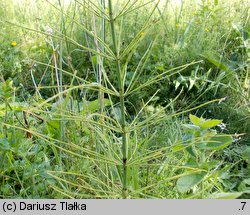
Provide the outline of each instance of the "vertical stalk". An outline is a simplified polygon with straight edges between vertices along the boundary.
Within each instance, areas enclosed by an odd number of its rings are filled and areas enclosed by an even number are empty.
[[[58,85],[58,93],[60,93],[59,97],[60,107],[60,128],[60,136],[61,140],[64,140],[65,136],[64,138],[65,127],[64,125],[63,116],[62,118],[63,113],[62,111],[64,107],[63,106],[63,97],[62,93],[63,89],[62,85],[63,85],[62,65],[62,61],[63,49],[62,45],[63,45],[62,41],[63,43],[62,37],[59,42],[59,48],[58,46],[59,52],[58,60],[59,65],[58,65],[57,69],[59,69],[59,74],[56,69],[58,79],[57,77]],[[61,12],[61,31],[63,34],[65,38],[66,42],[66,46],[67,48],[68,44],[66,37],[66,31],[64,18],[63,13],[63,7],[60,0],[58,0],[60,6]],[[61,155],[61,149],[60,151],[60,157]],[[66,103],[65,106],[67,105]]]
[[[102,81],[103,65],[103,57],[97,54],[96,56],[97,60],[96,69],[96,78],[99,85],[102,85]],[[93,12],[92,17],[92,21],[93,31],[95,36],[94,40],[94,44],[97,52],[99,53],[101,49],[103,51],[104,49],[102,45],[99,45],[98,41],[97,40],[98,34],[96,26],[96,22],[95,15]],[[102,90],[103,89],[99,89],[98,95],[99,103],[99,110],[101,115],[103,114],[104,108],[104,94]],[[101,38],[104,42],[103,37],[104,39],[103,32],[104,28],[103,21],[102,19],[101,22]],[[100,117],[100,122],[103,123],[103,117]]]
[[[204,191],[204,183],[202,180],[201,185],[201,199],[205,198],[204,197],[204,193],[203,195]],[[206,159],[205,155],[205,151],[202,151],[201,159],[201,163],[204,163]]]
[[[99,120],[102,125],[104,122],[104,116],[103,118],[104,110],[104,93],[101,88],[98,93],[99,105],[99,111],[101,115]],[[100,56],[98,56],[98,82],[100,85],[104,84],[104,82],[102,76],[104,72],[104,57]],[[101,17],[100,24],[100,37],[103,42],[105,42],[105,18],[103,17]],[[99,2],[101,9],[101,10],[105,11],[105,6],[106,8],[105,1],[106,0],[100,0]],[[98,52],[101,50],[104,54],[104,46],[101,44],[100,43],[100,50],[99,49]],[[108,164],[106,162],[105,166],[107,176],[108,174]],[[102,133],[106,133],[106,131],[104,129],[104,127],[101,127],[102,131]],[[110,186],[109,184],[110,184],[108,177],[106,180],[107,185]]]
[[[95,68],[94,71],[96,71],[95,73],[97,82],[101,85],[102,85],[102,72],[101,68],[102,62],[102,58],[100,55],[96,54],[96,66],[93,62],[93,60],[92,59],[92,63]],[[99,44],[97,39],[98,35],[98,32],[96,26],[96,22],[95,15],[93,12],[92,17],[92,28],[95,36],[94,39],[94,44],[95,48],[98,53],[100,52],[100,49]],[[102,94],[102,89],[99,89],[98,93],[99,109],[101,115],[99,118],[100,123],[102,124],[103,122],[102,118],[103,110],[103,101],[102,97],[103,93]],[[95,142],[95,146],[97,153],[100,153],[100,146],[96,140]],[[96,168],[98,177],[102,177],[101,176],[99,168]],[[103,127],[101,127],[102,131],[103,133]],[[99,163],[98,166],[100,165]]]
[[[102,74],[104,69],[103,64],[104,66],[104,58],[101,56],[99,56],[100,60],[98,63],[99,77],[99,84],[102,85]],[[104,108],[104,94],[101,89],[99,92],[99,97],[100,111],[101,115],[103,114]],[[101,27],[100,32],[101,30],[101,34],[100,36],[103,42],[105,42],[105,19],[103,18],[101,18]],[[101,0],[100,3],[101,6],[103,11],[105,11],[105,0]],[[103,53],[104,51],[104,46],[103,48],[102,44],[100,48]],[[103,117],[101,117],[101,122],[102,124],[104,120]]]
[[[112,0],[109,0],[109,15],[110,19],[111,31],[113,43],[113,47],[116,58],[115,60],[116,62],[116,67],[118,76],[119,90],[120,105],[121,111],[121,121],[120,121],[122,129],[122,134],[121,132],[122,138],[122,149],[123,159],[122,157],[123,165],[123,179],[122,183],[123,189],[123,198],[127,198],[128,194],[127,187],[127,159],[128,161],[127,154],[128,156],[127,149],[127,136],[125,115],[125,111],[124,92],[123,77],[121,68],[121,64],[117,47],[116,39],[114,22],[115,22],[113,14],[112,5]]]

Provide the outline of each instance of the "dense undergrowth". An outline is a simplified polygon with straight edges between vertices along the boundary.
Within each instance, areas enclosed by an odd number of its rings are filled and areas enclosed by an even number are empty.
[[[73,0],[69,1],[53,0],[47,1],[0,1],[1,30],[0,37],[0,198],[248,198],[250,190],[250,85],[249,69],[250,59],[250,38],[249,5],[247,0],[151,1]]]

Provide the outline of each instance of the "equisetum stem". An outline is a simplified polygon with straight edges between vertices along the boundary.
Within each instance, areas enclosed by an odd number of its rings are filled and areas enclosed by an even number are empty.
[[[127,198],[128,194],[127,189],[127,153],[127,137],[125,114],[124,92],[123,80],[121,68],[121,65],[119,57],[119,53],[117,48],[115,31],[114,22],[115,22],[113,14],[112,5],[112,0],[109,0],[109,15],[110,19],[111,31],[113,43],[114,52],[116,57],[115,62],[116,60],[116,66],[118,75],[119,91],[120,104],[121,112],[121,118],[122,136],[122,149],[123,159],[122,157],[123,165],[123,179],[122,183],[123,189],[123,198]]]
[[[205,198],[204,197],[203,195],[204,189],[204,183],[202,180],[201,185],[201,199]],[[201,162],[204,163],[206,159],[205,157],[205,153],[203,150],[201,157],[202,156],[201,158]]]

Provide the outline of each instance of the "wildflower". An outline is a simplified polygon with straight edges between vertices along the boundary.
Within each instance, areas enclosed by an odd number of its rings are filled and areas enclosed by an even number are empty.
[[[205,28],[206,33],[207,32],[209,32],[211,31],[207,28]]]
[[[238,142],[242,139],[241,138],[240,136],[236,134],[233,138],[233,142]]]
[[[222,123],[221,123],[217,125],[221,130],[225,130],[226,128],[226,124]]]
[[[53,29],[51,27],[47,26],[45,28],[46,33],[50,35],[54,34],[53,33]]]
[[[193,15],[197,15],[198,14],[196,10],[195,12],[194,10]]]
[[[176,25],[176,28],[180,28],[181,26],[178,22]]]
[[[17,44],[17,42],[16,41],[12,41],[11,46],[15,47]]]

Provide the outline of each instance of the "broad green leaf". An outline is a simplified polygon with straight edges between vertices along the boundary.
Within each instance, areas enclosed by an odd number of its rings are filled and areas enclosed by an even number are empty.
[[[250,178],[246,179],[243,181],[243,182],[248,185],[250,185]]]
[[[178,179],[177,182],[177,187],[178,191],[182,193],[186,192],[192,188],[196,185],[199,184],[206,175],[205,171],[200,173],[195,173],[188,175],[185,176]]]
[[[190,114],[189,115],[190,120],[194,125],[199,126],[200,126],[200,125],[204,120],[202,117],[200,118],[194,115]]]
[[[201,128],[205,130],[205,129],[209,129],[215,126],[216,126],[222,122],[222,120],[218,120],[214,119],[216,120],[207,120],[203,122],[200,126]]]
[[[223,193],[215,193],[209,196],[209,198],[214,199],[235,199],[239,197],[244,193],[240,192],[231,192],[227,193],[221,192]]]
[[[228,135],[217,135],[215,136],[210,138],[210,139],[206,146],[206,149],[211,150],[219,150],[224,148],[231,144],[233,141],[232,137]]]
[[[89,102],[85,102],[84,104],[83,111],[82,111],[84,115],[88,113],[93,113],[97,111],[98,111],[100,105],[99,104],[99,100],[97,99]],[[104,99],[103,104],[104,102],[104,106],[109,106],[111,104],[109,99]]]
[[[87,107],[88,111],[91,113],[92,113],[98,110],[99,106],[99,101],[97,98],[96,100],[88,102]]]
[[[245,147],[247,148],[243,151],[242,155],[243,159],[247,161],[249,164],[250,162],[250,147]]]
[[[229,72],[233,72],[232,71],[229,66],[230,65],[227,65],[224,61],[223,63],[222,56],[219,55],[215,53],[209,52],[208,51],[204,57],[213,64],[221,70]]]
[[[53,137],[58,137],[56,136],[60,135],[60,130],[59,132],[60,126],[60,121],[58,120],[50,120],[49,122],[48,120],[46,127],[49,134]]]
[[[195,145],[199,150],[203,150],[206,149],[206,144],[208,144],[204,141],[200,140],[201,141],[197,141],[195,144]]]
[[[188,129],[193,131],[198,130],[200,130],[200,127],[196,125],[188,124],[183,124],[182,126]]]
[[[196,157],[196,152],[194,148],[195,147],[190,146],[186,148],[186,150],[191,156]]]

